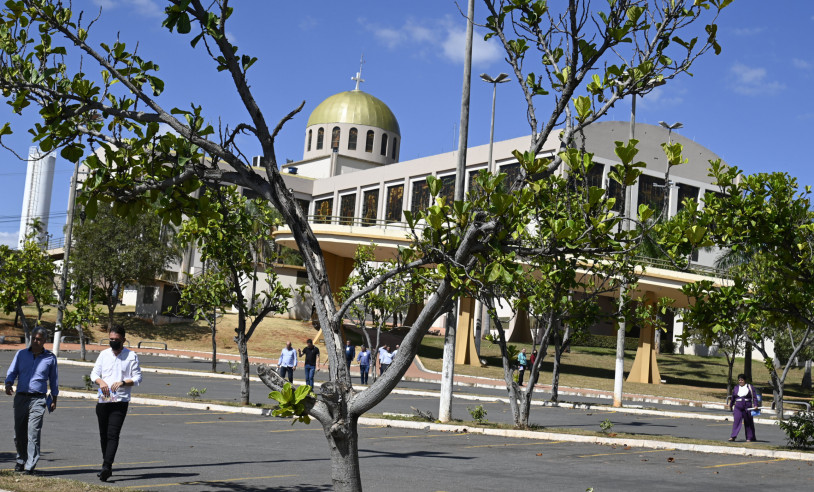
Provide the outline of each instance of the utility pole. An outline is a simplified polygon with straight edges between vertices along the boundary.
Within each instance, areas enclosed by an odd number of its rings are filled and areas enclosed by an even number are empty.
[[[58,309],[55,326],[55,330],[53,342],[53,353],[58,357],[60,347],[64,314],[67,305],[66,296],[66,290],[68,278],[69,257],[71,247],[74,210],[79,168],[79,160],[76,160],[70,189],[67,215],[66,234],[64,246],[64,251],[61,283],[58,296]]]
[[[468,4],[466,41],[460,121],[457,168],[455,186],[455,201],[461,201],[464,197],[464,186],[465,180],[470,98],[471,67],[474,13],[474,0],[469,0]],[[451,421],[454,368],[455,345],[457,317],[457,302],[452,302],[451,310],[447,315],[446,331],[444,345],[441,386],[439,408],[439,421],[444,422]]]

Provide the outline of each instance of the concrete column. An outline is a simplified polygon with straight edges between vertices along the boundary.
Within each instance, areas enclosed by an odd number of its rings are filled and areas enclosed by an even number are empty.
[[[476,301],[471,298],[462,298],[459,302],[457,321],[455,352],[454,362],[457,364],[467,364],[475,366],[480,365],[477,355],[477,351],[475,343],[474,325]]]
[[[627,382],[634,382],[654,384],[660,384],[661,380],[657,362],[657,357],[655,347],[655,328],[651,323],[646,323],[641,330],[636,357],[632,368],[627,378]],[[656,303],[656,297],[653,293],[648,291],[643,297],[640,302],[645,302],[648,306]]]

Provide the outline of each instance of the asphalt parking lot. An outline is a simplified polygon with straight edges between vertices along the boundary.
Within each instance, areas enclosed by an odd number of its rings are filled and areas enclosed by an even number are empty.
[[[810,490],[814,484],[814,465],[810,462],[715,455],[678,451],[605,446],[554,441],[500,438],[480,435],[382,427],[360,426],[360,453],[363,481],[367,490],[398,491],[480,491],[533,489],[583,491],[592,486],[596,491],[651,490],[741,490],[745,481],[751,488],[770,487],[776,490]],[[110,484],[118,487],[163,491],[214,491],[247,490],[316,491],[331,490],[329,454],[322,430],[316,423],[309,426],[271,417],[252,416],[133,404],[130,409]],[[43,432],[43,457],[38,467],[41,474],[96,483],[100,456],[94,408],[92,401],[63,398],[56,412],[48,416]],[[6,421],[5,441],[0,446],[6,467],[11,468],[13,458],[11,397],[0,398],[0,418]]]

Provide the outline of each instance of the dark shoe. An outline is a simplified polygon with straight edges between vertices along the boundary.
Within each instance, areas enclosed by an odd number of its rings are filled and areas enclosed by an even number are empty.
[[[748,438],[746,441],[747,442],[755,442],[755,440],[753,439],[749,440]]]
[[[103,469],[99,472],[98,476],[99,478],[102,482],[106,482],[108,479],[112,474],[112,470],[108,469]]]
[[[731,442],[737,440],[733,437],[731,437],[727,440]]]
[[[33,469],[31,470],[24,470],[21,472],[25,475],[35,475],[35,471]]]
[[[18,463],[16,463],[14,469],[15,472],[23,472],[24,470],[24,464]]]

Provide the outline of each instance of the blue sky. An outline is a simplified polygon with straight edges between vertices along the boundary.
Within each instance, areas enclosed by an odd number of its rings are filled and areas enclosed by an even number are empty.
[[[453,0],[310,2],[243,0],[231,3],[237,7],[228,32],[241,51],[260,58],[249,74],[253,89],[268,121],[273,124],[304,100],[306,108],[283,128],[276,144],[279,161],[302,159],[304,129],[309,114],[325,97],[354,87],[351,77],[359,70],[360,55],[364,54],[362,89],[385,101],[399,119],[402,135],[401,157],[402,161],[455,149],[462,79],[465,22]],[[814,138],[814,105],[809,93],[814,77],[814,45],[808,35],[814,28],[814,2],[807,0],[736,0],[718,20],[722,55],[705,55],[693,68],[694,77],[684,76],[656,90],[637,103],[637,122],[680,121],[685,126],[679,133],[700,143],[747,172],[784,171],[796,177],[802,185],[814,185],[814,174],[805,145]],[[102,7],[102,18],[90,35],[93,42],[111,41],[116,34],[131,47],[139,40],[138,54],[157,62],[168,87],[159,101],[166,107],[188,107],[192,100],[203,105],[205,113],[217,124],[218,117],[232,126],[247,119],[224,73],[217,73],[201,49],[193,50],[186,39],[160,28],[162,6],[156,0],[74,0],[74,8],[95,12]],[[509,70],[496,43],[484,41],[476,28],[469,144],[478,145],[488,143],[492,88],[476,76],[483,71],[495,75]],[[0,148],[0,175],[4,192],[0,193],[0,243],[16,244],[25,178],[25,164]],[[515,82],[499,85],[495,137],[499,141],[528,134],[524,103]],[[62,237],[72,165],[58,159],[51,206],[50,233]],[[3,140],[23,155],[31,143],[24,131],[36,115],[15,116],[3,106],[0,119],[13,123],[16,134]],[[609,119],[628,120],[630,102],[624,101],[611,112]],[[476,1],[477,20],[485,18],[485,8]],[[246,142],[245,153],[256,154],[256,147]]]

